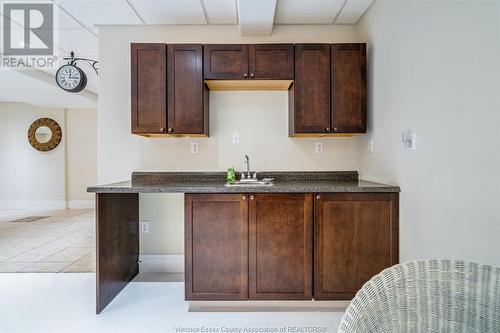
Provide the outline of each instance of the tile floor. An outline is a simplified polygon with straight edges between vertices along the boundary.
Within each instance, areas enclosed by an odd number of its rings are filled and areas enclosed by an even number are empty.
[[[141,274],[116,297],[100,315],[95,315],[95,273],[63,274],[16,274],[6,273],[0,275],[0,332],[5,333],[23,332],[54,333],[106,332],[121,333],[149,333],[202,332],[202,329],[223,332],[313,332],[336,333],[343,311],[288,312],[188,312],[188,303],[184,301],[184,284],[180,282],[164,282],[162,278],[140,281]]]
[[[95,272],[95,210],[68,210],[46,211],[0,210],[0,272]],[[34,215],[50,217],[31,222],[9,222],[16,219]]]

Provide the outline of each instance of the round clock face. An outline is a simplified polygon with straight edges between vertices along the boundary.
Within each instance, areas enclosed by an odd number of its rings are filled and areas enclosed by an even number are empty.
[[[56,81],[59,86],[63,89],[69,92],[77,92],[81,91],[85,88],[87,81],[85,74],[81,69],[73,65],[68,65],[61,66],[56,74]]]

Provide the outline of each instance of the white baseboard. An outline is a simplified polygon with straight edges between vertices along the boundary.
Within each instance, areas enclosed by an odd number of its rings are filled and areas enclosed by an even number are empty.
[[[75,209],[94,209],[95,205],[94,200],[72,200],[68,201],[0,201],[0,210],[52,210]]]
[[[319,301],[309,300],[287,301],[259,301],[253,300],[251,301],[189,301],[188,311],[191,312],[319,312],[344,312],[351,301]]]
[[[139,273],[184,273],[184,255],[158,255],[142,254],[138,256],[140,261],[139,268]]]
[[[66,209],[66,201],[0,201],[0,209],[7,210],[53,210]]]
[[[66,202],[66,208],[69,209],[94,209],[95,207],[95,201],[93,200],[71,200]]]

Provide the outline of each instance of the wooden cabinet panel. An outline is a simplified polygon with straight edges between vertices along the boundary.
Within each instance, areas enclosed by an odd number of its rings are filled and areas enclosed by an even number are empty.
[[[341,133],[366,133],[366,44],[333,44],[331,47],[331,84],[332,126],[334,132]]]
[[[248,201],[245,195],[237,194],[185,194],[185,201],[185,294],[186,300],[240,300],[248,298]]]
[[[165,133],[167,125],[166,90],[166,44],[131,44],[131,89],[132,123],[131,125],[132,133]]]
[[[249,225],[249,299],[271,299],[275,300],[292,299],[312,299],[312,220],[313,216],[312,205],[312,195],[302,194],[256,194],[250,196]]]
[[[240,44],[213,44],[209,45],[204,45],[204,78],[208,80],[223,79],[232,79],[236,80],[248,78],[248,45]]]
[[[178,133],[183,134],[208,134],[208,106],[207,99],[208,93],[203,82],[203,46],[200,44],[188,45],[190,44],[169,44],[167,47],[167,73],[168,83],[167,87],[168,95],[168,133],[174,134]]]
[[[384,269],[398,263],[398,193],[353,193],[351,194],[323,194],[316,196],[315,205],[315,271],[314,298],[318,300],[332,300],[351,299],[366,281]]]
[[[296,133],[321,133],[330,132],[330,113],[330,44],[295,44],[295,80],[293,96],[293,109],[290,105],[291,119],[291,134]]]
[[[290,80],[293,80],[294,76],[294,48],[293,44],[258,44],[254,45],[249,45],[249,74],[250,78],[261,79]]]
[[[138,193],[96,193],[96,250],[97,254],[96,267],[96,313],[99,314],[120,292],[139,272],[139,197]]]

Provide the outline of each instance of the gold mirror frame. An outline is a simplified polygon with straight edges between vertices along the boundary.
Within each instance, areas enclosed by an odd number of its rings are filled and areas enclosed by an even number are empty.
[[[43,152],[50,151],[56,148],[60,144],[62,137],[62,132],[61,128],[58,123],[54,120],[49,118],[39,118],[33,122],[29,128],[28,133],[28,140],[32,147],[37,150]],[[40,143],[36,138],[35,134],[37,129],[43,126],[48,127],[51,131],[52,136],[48,142],[44,143]]]

